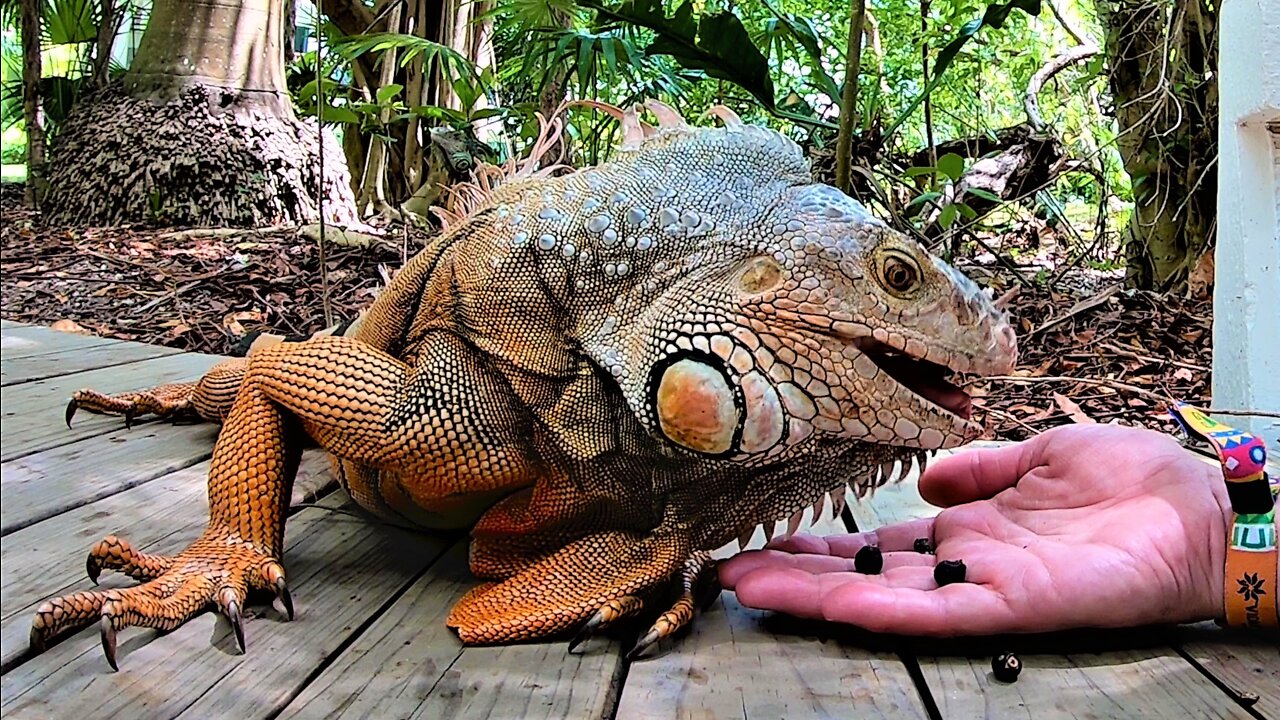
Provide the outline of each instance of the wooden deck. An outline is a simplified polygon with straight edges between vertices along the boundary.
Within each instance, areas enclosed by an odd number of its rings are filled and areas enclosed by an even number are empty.
[[[83,568],[89,546],[106,534],[119,532],[144,551],[177,552],[202,530],[207,512],[204,481],[216,427],[143,423],[126,430],[119,419],[82,415],[69,431],[61,419],[68,395],[81,386],[117,392],[197,376],[219,358],[121,342],[3,323],[0,546],[3,550],[0,614],[2,681],[0,712],[6,718],[582,718],[863,718],[1280,718],[1280,649],[1210,624],[1174,629],[943,643],[879,636],[746,610],[726,592],[689,633],[634,664],[623,660],[628,638],[592,640],[581,655],[567,655],[565,642],[465,649],[442,623],[450,606],[471,584],[461,538],[418,536],[333,510],[353,507],[335,486],[319,453],[306,454],[294,494],[295,509],[289,522],[285,558],[299,616],[291,623],[270,607],[251,608],[258,616],[245,619],[248,654],[239,655],[225,619],[207,612],[166,637],[142,628],[121,632],[118,674],[105,663],[94,627],[33,658],[27,652],[27,635],[35,605],[52,595],[92,587]],[[857,524],[870,527],[932,512],[907,481],[852,509]],[[992,652],[1008,647],[1020,652],[1026,668],[1014,685],[995,682],[988,667]],[[105,572],[103,585],[121,587],[129,582]],[[817,531],[841,531],[829,521]]]

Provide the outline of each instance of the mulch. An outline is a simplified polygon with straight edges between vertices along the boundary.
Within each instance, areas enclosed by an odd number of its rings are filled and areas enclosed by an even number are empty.
[[[0,314],[4,319],[207,353],[227,354],[243,335],[258,328],[302,336],[325,326],[317,244],[289,231],[219,233],[139,226],[100,228],[50,227],[21,205],[19,193],[9,186],[0,189]],[[1064,272],[1053,286],[1031,280],[1037,267],[1017,274],[1004,264],[962,262],[960,267],[1000,295],[1012,289],[1006,307],[1019,328],[1020,362],[1012,380],[987,380],[971,385],[977,418],[986,423],[988,439],[1020,440],[1057,425],[1075,422],[1118,422],[1168,431],[1174,428],[1164,408],[1170,398],[1210,407],[1212,308],[1208,298],[1188,298],[1121,289],[1118,278],[1080,269]],[[363,248],[327,247],[326,260],[333,321],[349,318],[369,304],[391,275],[427,238],[422,232],[393,229],[384,244]]]

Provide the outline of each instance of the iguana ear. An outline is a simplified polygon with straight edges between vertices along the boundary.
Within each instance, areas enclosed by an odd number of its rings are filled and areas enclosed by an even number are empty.
[[[700,356],[675,356],[658,365],[651,374],[649,384],[649,402],[663,436],[688,450],[711,455],[722,455],[734,450],[740,439],[745,410],[741,389],[735,386],[721,364]]]

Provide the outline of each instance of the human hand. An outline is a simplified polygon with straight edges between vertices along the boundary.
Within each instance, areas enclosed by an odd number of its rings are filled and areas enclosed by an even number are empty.
[[[1194,458],[1171,438],[1153,431],[1106,425],[1075,425],[1057,428],[1016,445],[966,451],[936,461],[919,480],[920,496],[943,509],[936,517],[895,524],[871,532],[821,537],[799,535],[732,558],[721,565],[720,580],[747,607],[852,624],[871,631],[924,636],[959,636],[1190,622],[1223,616],[1225,540],[1230,507],[1220,471]],[[876,576],[853,571],[854,553],[868,543],[881,547],[885,569]],[[962,559],[967,567],[967,582],[938,587],[932,574],[935,562]],[[916,538],[931,538],[936,555],[913,552]]]

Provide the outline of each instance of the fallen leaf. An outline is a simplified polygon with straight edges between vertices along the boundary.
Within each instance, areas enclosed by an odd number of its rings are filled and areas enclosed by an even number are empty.
[[[1082,424],[1096,424],[1096,421],[1092,418],[1075,402],[1060,393],[1054,392],[1052,395],[1057,406],[1075,422]]]

